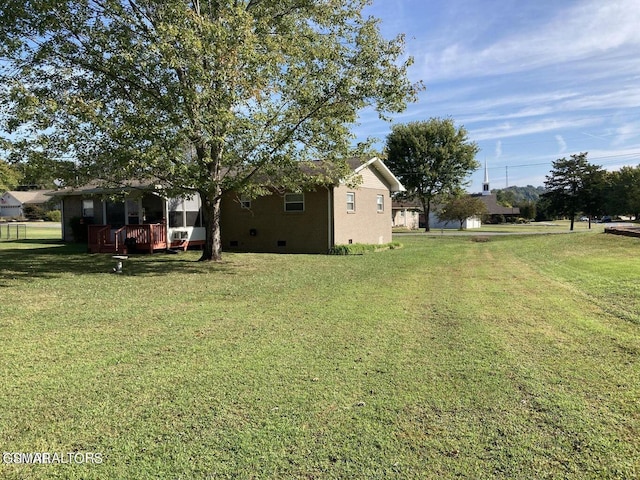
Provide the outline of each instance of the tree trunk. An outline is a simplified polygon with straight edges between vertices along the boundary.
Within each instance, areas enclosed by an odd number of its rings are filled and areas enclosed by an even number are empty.
[[[221,203],[221,193],[219,192],[215,195],[210,195],[214,198],[209,198],[210,193],[200,192],[202,204],[203,224],[205,231],[205,242],[202,253],[199,261],[222,261],[222,249],[220,225]]]
[[[423,205],[423,209],[425,216],[425,232],[430,232],[430,200],[424,201],[425,200],[422,201]]]

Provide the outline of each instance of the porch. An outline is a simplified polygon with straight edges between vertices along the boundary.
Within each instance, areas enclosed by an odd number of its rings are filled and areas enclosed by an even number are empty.
[[[150,224],[126,225],[120,228],[116,229],[109,225],[88,225],[88,248],[90,253],[105,253],[120,254],[140,252],[143,253],[152,253],[157,250],[168,249],[167,236],[167,230],[165,224]]]

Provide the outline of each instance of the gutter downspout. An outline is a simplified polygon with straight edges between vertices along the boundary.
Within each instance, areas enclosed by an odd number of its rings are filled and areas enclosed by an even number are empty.
[[[334,229],[333,206],[333,187],[326,187],[327,191],[327,204],[328,212],[327,210],[328,232],[328,245],[327,252],[330,251],[334,244]]]

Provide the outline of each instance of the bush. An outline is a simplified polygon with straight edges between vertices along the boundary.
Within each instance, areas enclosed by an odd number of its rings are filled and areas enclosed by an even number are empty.
[[[24,205],[23,209],[24,215],[28,220],[43,220],[46,215],[46,211],[42,207],[35,205]]]
[[[331,248],[328,253],[331,255],[360,255],[371,252],[390,249],[396,249],[401,247],[401,243],[397,242],[391,242],[389,243],[380,245],[372,244],[348,244],[336,245]]]
[[[59,210],[53,210],[48,212],[47,212],[45,216],[45,219],[52,222],[60,222],[61,220],[61,211]]]

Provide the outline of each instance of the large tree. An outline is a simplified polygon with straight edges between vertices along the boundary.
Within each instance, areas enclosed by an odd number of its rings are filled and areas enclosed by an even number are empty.
[[[563,158],[553,161],[552,170],[546,177],[545,186],[548,191],[541,196],[549,202],[550,210],[556,214],[568,216],[570,220],[570,230],[574,230],[574,221],[577,214],[581,212],[589,214],[589,219],[602,203],[602,193],[604,189],[604,172],[600,166],[590,164],[587,159],[587,153],[573,154],[569,159]]]
[[[11,165],[4,161],[0,159],[0,192],[2,192],[13,189],[17,186],[20,178],[19,172]]]
[[[613,214],[634,216],[638,220],[640,216],[640,165],[635,167],[623,166],[620,170],[609,173],[609,189],[607,199],[608,213]]]
[[[456,127],[452,119],[431,118],[431,120],[394,125],[387,139],[387,165],[401,181],[406,189],[406,198],[411,199],[418,199],[422,205],[426,223],[425,231],[430,231],[429,217],[434,201],[456,192],[463,186],[469,174],[480,166],[475,157],[479,149],[476,143],[469,141],[466,129],[462,126]]]
[[[418,86],[410,84],[405,73],[412,60],[398,61],[403,54],[403,37],[387,41],[381,37],[376,19],[362,15],[370,0],[113,0],[5,0],[0,8],[0,103],[2,110],[0,129],[10,132],[14,152],[27,159],[30,154],[75,161],[75,178],[98,178],[117,184],[133,178],[161,183],[170,195],[200,194],[207,235],[202,260],[221,259],[219,219],[223,193],[248,189],[257,194],[255,179],[276,178],[280,187],[292,187],[299,179],[300,161],[320,158],[337,165],[331,174],[347,173],[345,158],[353,139],[349,128],[362,108],[374,107],[380,115],[403,110],[406,101],[414,98]]]

